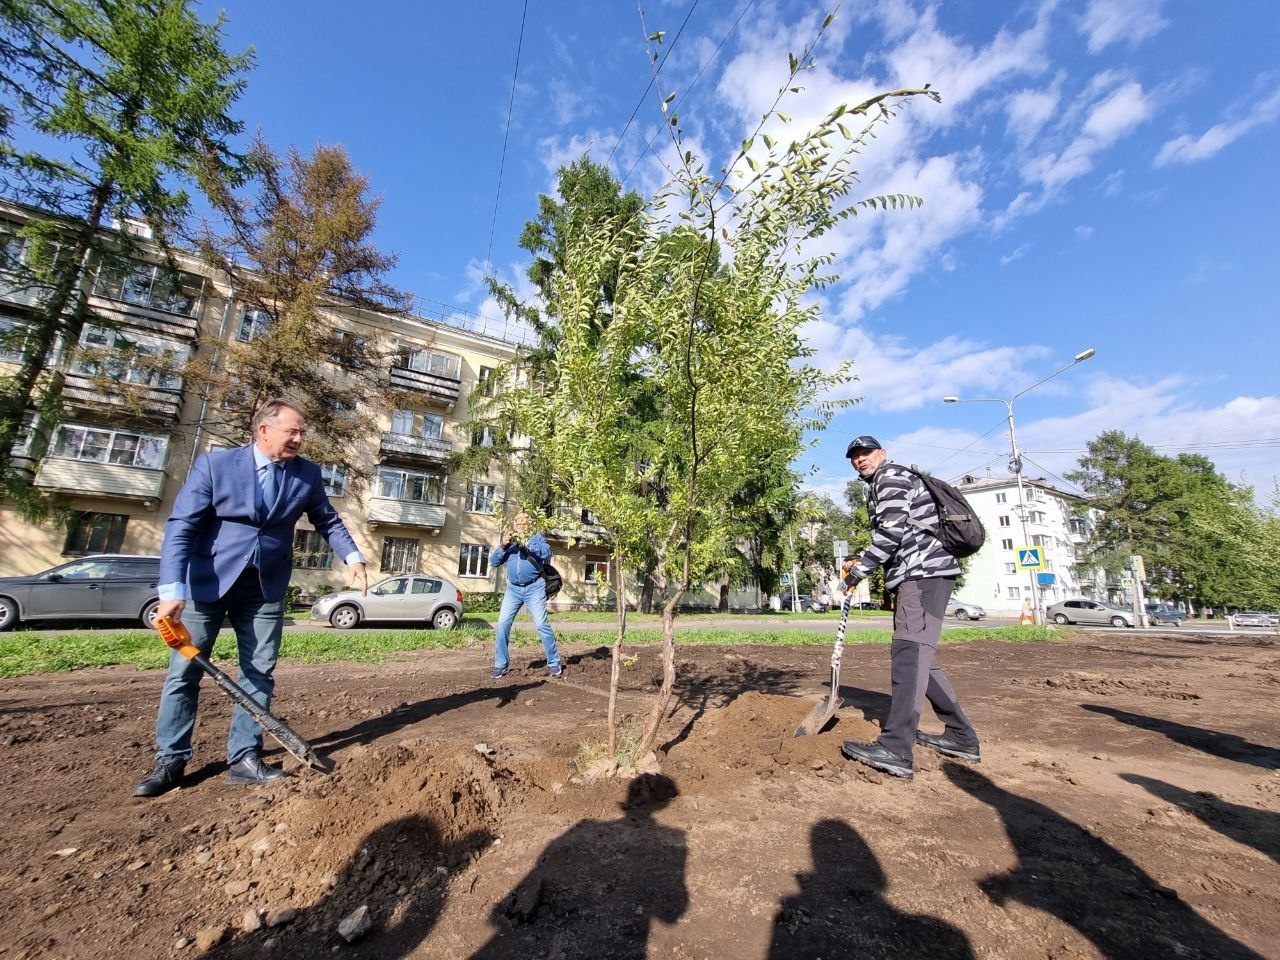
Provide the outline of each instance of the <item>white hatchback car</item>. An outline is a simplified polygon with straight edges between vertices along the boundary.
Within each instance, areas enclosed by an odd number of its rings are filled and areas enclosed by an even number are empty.
[[[399,574],[382,580],[370,587],[367,596],[355,589],[325,595],[316,600],[311,609],[311,619],[326,620],[337,629],[349,629],[367,621],[412,621],[440,629],[450,629],[459,626],[463,611],[463,594],[455,585],[446,579],[419,574]]]

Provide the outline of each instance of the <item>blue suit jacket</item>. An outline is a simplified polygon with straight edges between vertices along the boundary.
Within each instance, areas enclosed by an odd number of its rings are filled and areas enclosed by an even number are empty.
[[[317,531],[323,534],[340,558],[358,549],[330,502],[323,485],[320,467],[299,456],[285,463],[283,489],[266,517],[259,516],[257,470],[251,444],[235,449],[210,452],[198,458],[178,496],[166,525],[161,554],[160,583],[186,582],[190,599],[213,603],[227,593],[257,553],[263,596],[270,601],[282,600],[291,576],[294,527],[304,511]]]

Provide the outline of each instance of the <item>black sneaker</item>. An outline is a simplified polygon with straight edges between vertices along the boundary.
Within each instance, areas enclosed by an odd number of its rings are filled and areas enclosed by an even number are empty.
[[[864,743],[853,741],[845,741],[842,746],[842,752],[845,757],[862,763],[875,769],[903,779],[913,779],[914,773],[911,759],[902,757],[889,751],[878,742]]]
[[[226,777],[227,782],[235,784],[262,785],[270,783],[285,776],[284,770],[266,765],[256,751],[251,751],[235,762],[229,765]]]
[[[501,679],[507,675],[509,671],[509,668],[499,668],[495,667],[489,675],[489,679],[494,680]]]
[[[930,748],[946,756],[977,763],[981,763],[980,747],[976,745],[969,747],[945,735],[934,735],[917,731],[915,739],[917,743]]]
[[[134,787],[133,796],[138,797],[154,797],[159,796],[181,785],[186,761],[157,761],[155,766],[151,772]]]

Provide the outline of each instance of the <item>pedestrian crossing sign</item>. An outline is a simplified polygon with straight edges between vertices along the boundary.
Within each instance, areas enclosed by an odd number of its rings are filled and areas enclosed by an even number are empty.
[[[1022,546],[1017,549],[1017,558],[1018,568],[1022,570],[1039,570],[1044,568],[1045,564],[1043,549],[1037,546]]]

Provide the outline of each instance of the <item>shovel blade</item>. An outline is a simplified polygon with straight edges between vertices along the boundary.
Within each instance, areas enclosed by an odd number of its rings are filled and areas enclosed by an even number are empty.
[[[794,737],[800,737],[818,734],[828,724],[842,704],[841,700],[833,695],[829,695],[817,703],[795,730]]]

